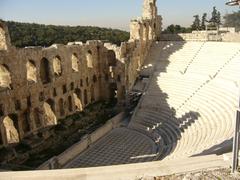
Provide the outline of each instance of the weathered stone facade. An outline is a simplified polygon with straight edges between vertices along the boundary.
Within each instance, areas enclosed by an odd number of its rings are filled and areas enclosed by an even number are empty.
[[[41,47],[30,47],[19,49],[15,47],[11,46],[8,30],[4,23],[0,21],[0,127],[1,131],[0,135],[0,144],[5,146],[18,143],[24,138],[33,134],[36,134],[42,130],[57,124],[59,119],[62,119],[79,111],[83,111],[86,106],[94,102],[101,100],[107,100],[117,96],[119,104],[124,105],[125,97],[126,93],[131,89],[134,83],[143,62],[153,41],[160,36],[161,28],[161,17],[157,15],[156,0],[144,0],[143,18],[131,21],[131,39],[127,42],[123,42],[120,47],[99,41],[88,41],[84,44],[80,42],[70,43],[67,45],[55,44],[50,47],[45,48]]]

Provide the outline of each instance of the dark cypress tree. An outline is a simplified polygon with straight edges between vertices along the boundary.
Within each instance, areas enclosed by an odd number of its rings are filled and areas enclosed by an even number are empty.
[[[195,18],[193,23],[191,27],[192,27],[192,30],[200,30],[201,29],[200,26],[200,22],[199,15],[194,15],[196,16],[192,16]]]
[[[206,30],[207,14],[208,13],[204,13],[202,17],[201,26],[201,30]]]
[[[210,20],[209,21],[212,27],[219,28],[219,27],[221,23],[221,13],[218,11],[217,11],[216,7],[213,7],[212,16]]]

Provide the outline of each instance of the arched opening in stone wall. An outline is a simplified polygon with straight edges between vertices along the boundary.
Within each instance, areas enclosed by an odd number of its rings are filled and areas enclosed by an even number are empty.
[[[58,102],[59,109],[60,115],[60,116],[64,116],[65,115],[64,106],[64,102],[62,98],[60,98]]]
[[[121,82],[121,75],[118,75],[117,77],[117,81],[120,82]]]
[[[72,54],[72,59],[71,57],[72,61],[72,69],[74,72],[78,72],[79,70],[79,61],[77,56],[74,52],[74,54]]]
[[[43,84],[51,83],[49,82],[51,81],[50,74],[50,70],[49,61],[45,58],[43,58],[40,63],[40,77]]]
[[[80,84],[81,88],[83,85],[83,81],[84,80],[80,79]]]
[[[68,108],[69,112],[72,112],[73,110],[72,101],[72,97],[70,95],[68,98]]]
[[[6,88],[11,89],[11,82],[12,84],[11,78],[11,74],[7,65],[0,65],[0,88],[4,88],[4,89]]]
[[[116,56],[115,52],[112,50],[108,50],[108,66],[112,66],[115,67],[117,63]]]
[[[3,120],[3,127],[5,131],[6,139],[8,144],[12,144],[19,143],[20,138],[19,137],[19,131],[18,118],[16,114],[12,114],[8,116],[6,116]]]
[[[62,72],[62,69],[61,60],[60,56],[55,56],[53,59],[53,68],[54,74],[57,78],[57,76],[61,76]]]
[[[82,100],[82,94],[81,89],[77,88],[75,91],[75,95],[76,94],[78,98]]]
[[[40,112],[39,108],[35,108],[33,114],[34,112],[34,117],[36,128],[38,128],[42,126],[41,116],[41,112]]]
[[[27,73],[27,80],[31,82],[37,82],[37,69],[35,64],[34,61],[30,60],[28,60],[26,65]]]
[[[70,89],[73,90],[74,90],[74,83],[73,81],[70,85]]]
[[[53,99],[49,99],[45,102],[47,103],[51,106],[50,107],[54,113],[55,111],[55,103]]]
[[[56,97],[57,96],[57,92],[56,88],[53,88],[53,96]]]
[[[6,50],[7,49],[6,40],[5,32],[2,26],[0,24],[0,50]]]
[[[43,124],[46,126],[50,126],[55,125],[57,124],[57,120],[56,116],[54,112],[55,112],[55,104],[54,100],[50,99],[47,100],[47,101],[43,103],[43,110],[44,114],[43,118],[44,116]]]
[[[97,76],[95,75],[93,75],[93,83],[96,83],[97,81]]]
[[[30,116],[28,115],[30,115],[28,111],[25,111],[22,115],[22,131],[23,129],[24,133],[27,133],[31,130],[30,125]]]
[[[75,107],[77,111],[82,111],[83,110],[82,99],[82,94],[81,89],[77,88],[74,93],[73,95]]]
[[[91,50],[89,50],[86,55],[87,65],[88,68],[93,68],[93,55]]]
[[[89,80],[87,76],[86,81],[86,85],[89,86]]]
[[[88,103],[88,96],[86,88],[84,91],[84,104],[87,105]]]
[[[95,93],[94,86],[92,85],[90,90],[91,92],[91,102],[94,102],[95,100]]]

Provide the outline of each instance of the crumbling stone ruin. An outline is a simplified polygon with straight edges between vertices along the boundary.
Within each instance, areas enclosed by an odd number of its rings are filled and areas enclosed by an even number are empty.
[[[75,113],[83,111],[90,104],[100,100],[107,100],[116,97],[119,105],[124,105],[126,95],[133,86],[139,71],[153,41],[159,38],[161,30],[161,17],[157,15],[156,0],[144,0],[143,15],[141,19],[131,21],[130,29],[131,39],[127,42],[123,42],[120,47],[115,45],[95,40],[88,41],[84,44],[80,42],[67,43],[67,45],[55,44],[47,48],[41,47],[28,47],[19,49],[11,45],[8,29],[4,22],[0,22],[0,146],[8,146],[17,144],[25,138],[36,134],[49,127],[57,125],[59,120]]]

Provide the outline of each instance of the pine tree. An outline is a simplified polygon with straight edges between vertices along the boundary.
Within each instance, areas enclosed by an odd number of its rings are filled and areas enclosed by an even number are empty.
[[[210,22],[213,27],[218,28],[219,28],[219,27],[221,23],[221,13],[218,11],[217,11],[216,7],[213,7],[212,17],[211,18],[209,22]]]
[[[191,27],[192,27],[192,30],[200,30],[201,29],[200,26],[200,22],[201,24],[199,17],[199,15],[194,15],[196,16],[192,16],[195,18],[193,23]]]
[[[204,13],[202,17],[201,28],[201,30],[206,30],[206,24],[205,24],[207,21],[207,13]]]

